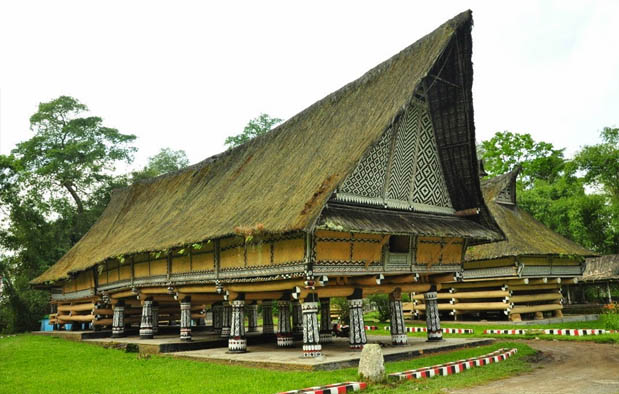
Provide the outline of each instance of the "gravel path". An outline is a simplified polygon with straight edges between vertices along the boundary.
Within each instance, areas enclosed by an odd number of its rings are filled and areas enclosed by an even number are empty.
[[[592,394],[611,393],[615,394],[619,393],[619,345],[600,344],[585,342],[551,341],[523,341],[533,348],[543,352],[532,372],[518,376],[497,381],[463,390],[449,391],[451,393],[508,393],[512,394],[531,393],[588,393]]]

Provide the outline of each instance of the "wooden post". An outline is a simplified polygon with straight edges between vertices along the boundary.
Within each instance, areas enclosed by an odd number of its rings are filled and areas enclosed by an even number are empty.
[[[290,316],[290,301],[286,300],[279,300],[278,303],[278,324],[277,343],[278,347],[293,347],[293,336],[291,331]]]
[[[321,350],[320,337],[317,316],[319,305],[316,297],[307,297],[301,307],[302,312],[303,344],[304,357],[319,357],[321,354]]]
[[[230,334],[231,322],[232,312],[230,303],[226,301],[223,302],[222,315],[222,327],[220,335],[220,337],[224,338],[228,338]]]
[[[243,300],[235,300],[231,302],[231,322],[230,335],[228,341],[228,350],[232,353],[243,353],[247,351],[247,343],[245,335],[244,322],[243,314],[245,301]]]
[[[320,323],[320,344],[331,343],[333,340],[332,328],[331,324],[330,305],[330,298],[321,298],[320,301],[321,314]]]
[[[221,334],[222,328],[223,310],[223,306],[219,303],[218,303],[212,306],[212,312],[213,326],[214,330],[217,335]]]
[[[248,318],[248,327],[247,332],[257,332],[258,330],[258,311],[257,304],[254,302],[253,304],[247,305],[245,307]]]
[[[121,300],[114,306],[113,311],[112,338],[118,338],[125,336],[124,326],[125,328],[124,311],[125,309],[124,304]]]
[[[407,338],[403,312],[401,297],[401,292],[392,292],[389,296],[390,309],[391,313],[391,336],[393,345],[407,345]]]
[[[266,300],[262,302],[263,326],[263,331],[262,329],[263,334],[274,334],[273,312],[272,307],[273,302],[270,300]]]
[[[140,339],[153,339],[153,323],[152,308],[153,300],[147,298],[144,302],[142,309],[141,321],[140,325],[139,334]]]
[[[291,302],[292,306],[292,324],[293,336],[294,340],[303,338],[303,314],[301,306],[299,300],[294,300]]]
[[[181,341],[192,341],[191,332],[191,300],[188,296],[182,300],[180,307],[181,311],[180,328],[180,337]]]
[[[440,319],[439,314],[437,292],[435,291],[432,291],[425,293],[424,298],[426,309],[426,315],[427,335],[428,341],[442,341],[442,331],[440,325]]]
[[[158,334],[159,330],[159,303],[155,301],[153,301],[152,308],[152,329],[153,335],[154,335]]]
[[[355,291],[355,294],[348,299],[350,323],[349,345],[352,350],[361,350],[367,342],[363,313],[363,301],[360,291]]]
[[[612,298],[610,285],[610,281],[607,281],[606,284],[607,288],[608,300],[609,304],[612,304]]]

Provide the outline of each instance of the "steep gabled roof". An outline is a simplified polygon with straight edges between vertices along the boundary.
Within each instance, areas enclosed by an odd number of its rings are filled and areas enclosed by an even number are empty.
[[[608,280],[619,281],[619,254],[612,255],[607,255],[594,258],[590,258],[586,259],[586,267],[582,277],[584,281],[601,281]]]
[[[595,256],[595,253],[553,231],[537,220],[524,210],[519,208],[516,203],[516,180],[521,168],[517,167],[512,171],[493,178],[482,181],[481,185],[484,198],[492,215],[506,236],[506,241],[469,247],[466,253],[465,260],[469,261],[480,260],[486,260],[504,257],[532,255],[560,255],[583,256]]]
[[[173,174],[166,175],[114,192],[110,202],[100,218],[84,237],[60,260],[32,283],[40,283],[61,279],[115,256],[166,249],[234,234],[237,227],[259,227],[269,234],[311,229],[331,194],[391,124],[399,117],[411,100],[416,89],[432,71],[454,70],[453,75],[462,85],[453,92],[446,92],[437,84],[429,98],[438,146],[446,177],[447,185],[455,210],[480,207],[483,213],[475,220],[487,227],[495,227],[483,203],[478,181],[471,96],[472,73],[471,52],[472,13],[467,10],[353,82],[324,98],[263,136]],[[456,104],[461,111],[453,110]]]

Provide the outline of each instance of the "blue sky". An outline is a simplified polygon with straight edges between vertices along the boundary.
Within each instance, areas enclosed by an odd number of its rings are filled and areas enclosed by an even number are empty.
[[[584,145],[598,142],[598,131],[605,126],[619,125],[619,39],[616,24],[619,19],[619,1],[531,1],[509,2],[487,1],[399,1],[225,2],[155,1],[59,2],[27,1],[0,3],[0,153],[8,153],[18,141],[31,137],[27,118],[36,111],[37,104],[64,94],[74,96],[89,106],[93,114],[103,117],[106,125],[138,136],[139,151],[133,166],[140,166],[162,147],[185,150],[193,163],[223,150],[224,137],[240,132],[248,120],[263,112],[286,119],[359,76],[465,9],[473,9],[475,24],[473,31],[475,80],[473,93],[477,139],[488,139],[498,130],[531,133],[534,137],[567,149],[568,156]]]

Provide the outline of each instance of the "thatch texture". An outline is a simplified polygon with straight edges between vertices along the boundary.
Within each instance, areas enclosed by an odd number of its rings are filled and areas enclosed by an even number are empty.
[[[504,257],[534,255],[595,256],[595,253],[551,230],[515,204],[509,204],[497,202],[501,192],[507,189],[515,190],[515,182],[520,169],[518,168],[510,172],[481,182],[483,195],[490,212],[506,236],[506,240],[489,244],[474,246],[467,249],[465,260],[470,261],[494,259]],[[511,192],[511,196],[515,202],[515,193]]]
[[[586,259],[586,268],[581,278],[585,281],[619,281],[619,253],[614,255],[607,255],[599,257]]]
[[[112,257],[148,251],[162,250],[195,242],[227,236],[235,233],[235,228],[259,228],[268,233],[280,233],[310,230],[334,190],[409,103],[415,90],[449,46],[462,41],[468,50],[461,52],[459,61],[470,66],[471,12],[467,11],[457,16],[401,52],[368,72],[360,78],[319,101],[265,135],[178,172],[140,183],[114,193],[108,206],[96,224],[61,260],[32,283],[40,283],[66,278],[69,273],[81,271]],[[473,204],[482,199],[478,184],[468,184],[477,174],[474,151],[474,132],[471,119],[459,134],[466,135],[467,149],[473,149],[468,158],[475,170],[449,185],[455,210],[470,208],[470,201],[463,201],[462,194],[473,195]],[[458,177],[457,169],[450,168],[448,176]],[[465,191],[457,182],[468,182]],[[451,142],[447,136],[440,136],[441,141]],[[482,215],[484,224],[492,221]]]

